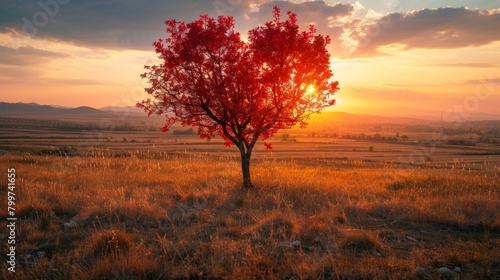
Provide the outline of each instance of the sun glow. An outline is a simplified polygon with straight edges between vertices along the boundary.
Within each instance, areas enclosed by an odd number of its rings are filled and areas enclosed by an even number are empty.
[[[306,87],[305,91],[306,95],[311,95],[316,92],[316,89],[314,85],[313,84],[310,84]]]

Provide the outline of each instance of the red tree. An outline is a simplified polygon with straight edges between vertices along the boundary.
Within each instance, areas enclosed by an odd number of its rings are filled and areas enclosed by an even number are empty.
[[[161,130],[165,132],[174,123],[179,122],[183,125],[196,126],[200,137],[207,139],[214,137],[216,133],[223,138],[226,146],[236,145],[240,150],[244,187],[252,188],[250,176],[250,160],[253,149],[259,137],[270,150],[272,146],[264,141],[280,130],[298,124],[304,127],[310,114],[317,113],[334,104],[333,95],[338,89],[338,83],[330,80],[333,75],[329,66],[329,54],[326,48],[330,38],[316,34],[313,26],[307,31],[300,33],[295,13],[287,12],[288,20],[282,21],[279,8],[275,7],[273,21],[249,31],[249,42],[242,41],[240,34],[234,31],[234,21],[232,17],[221,17],[214,19],[204,15],[197,20],[188,24],[174,20],[165,21],[168,38],[154,43],[155,48],[162,62],[160,65],[146,66],[147,72],[141,76],[148,79],[151,86],[145,89],[152,97],[136,104],[150,114],[166,115],[166,124]]]

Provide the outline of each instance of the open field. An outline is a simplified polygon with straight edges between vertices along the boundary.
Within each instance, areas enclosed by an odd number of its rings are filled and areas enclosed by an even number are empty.
[[[397,166],[365,164],[356,160],[312,159],[262,159],[254,161],[252,174],[256,190],[242,191],[239,162],[233,159],[193,153],[177,154],[137,151],[115,157],[106,150],[95,150],[85,156],[71,157],[26,155],[4,155],[0,157],[1,183],[6,184],[6,169],[16,168],[16,215],[19,219],[16,253],[20,262],[14,274],[7,272],[5,255],[2,255],[2,279],[302,279],[414,279],[416,267],[423,267],[436,278],[438,267],[460,268],[460,273],[453,272],[453,279],[495,279],[500,273],[500,181],[497,170],[470,170],[420,168],[402,169]],[[0,232],[3,240],[9,235],[5,226]],[[7,214],[3,206],[0,214],[4,222]],[[1,198],[7,199],[6,191],[2,188]]]
[[[411,279],[426,274],[438,278],[438,268],[447,267],[453,271],[452,279],[497,279],[500,274],[500,146],[479,141],[479,137],[496,140],[498,124],[482,123],[480,127],[464,127],[444,133],[442,129],[400,124],[340,125],[335,129],[314,124],[307,130],[286,130],[272,139],[273,149],[267,152],[260,143],[254,151],[251,170],[256,189],[246,191],[241,188],[241,172],[237,148],[225,148],[218,138],[203,142],[185,128],[176,128],[167,135],[156,130],[162,120],[147,121],[142,118],[108,121],[101,119],[78,118],[59,120],[55,118],[38,119],[0,118],[0,184],[6,185],[8,168],[16,169],[15,212],[18,222],[16,230],[16,255],[19,262],[15,274],[7,272],[6,254],[2,255],[2,279]],[[474,145],[449,145],[447,139],[477,141]],[[10,235],[7,227],[2,226],[0,236],[3,241]],[[7,219],[7,207],[1,207],[0,212],[2,223]],[[8,192],[3,187],[0,195],[7,204]]]
[[[367,163],[387,164],[414,167],[450,168],[451,166],[465,170],[497,170],[500,165],[500,145],[479,142],[472,145],[450,145],[445,142],[449,140],[477,141],[481,137],[496,141],[500,141],[500,122],[488,122],[465,124],[457,129],[451,129],[437,125],[431,126],[410,124],[344,123],[336,124],[332,128],[330,124],[313,121],[309,128],[285,130],[270,140],[273,145],[272,151],[265,151],[263,144],[257,144],[252,158],[267,159],[314,159],[318,158],[352,160]],[[0,150],[16,153],[20,145],[26,147],[51,148],[70,147],[80,154],[84,154],[93,149],[103,149],[115,153],[130,151],[142,151],[190,154],[201,154],[231,158],[239,157],[235,148],[224,148],[221,139],[216,138],[209,142],[200,139],[194,134],[182,134],[162,133],[157,129],[162,126],[162,118],[149,119],[136,117],[123,119],[89,118],[65,118],[63,122],[55,117],[51,118],[46,117],[37,119],[23,118],[4,118],[0,119]],[[184,128],[178,127],[172,131],[184,131]]]

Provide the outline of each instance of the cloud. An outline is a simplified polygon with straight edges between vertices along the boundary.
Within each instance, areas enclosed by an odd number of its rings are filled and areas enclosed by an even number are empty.
[[[164,35],[164,21],[174,18],[185,21],[195,20],[201,14],[217,15],[212,1],[180,0],[171,0],[167,1],[159,0],[138,1],[134,0],[78,0],[64,1],[48,0],[44,1],[16,0],[16,1],[0,1],[0,31],[5,33],[9,30],[30,34],[32,37],[60,41],[70,42],[77,45],[93,48],[100,48],[120,50],[129,49],[147,50],[152,49],[152,43]],[[40,3],[52,3],[52,6],[41,7]],[[66,4],[59,4],[59,2],[69,2]]]
[[[428,67],[426,66],[437,67],[443,67],[462,68],[500,68],[500,64],[486,63],[442,63],[438,64],[420,65],[417,66],[421,66]]]
[[[332,5],[327,4],[323,1],[316,1],[296,3],[285,1],[271,1],[260,5],[257,12],[250,13],[249,16],[254,24],[254,27],[265,22],[272,20],[273,8],[276,6],[280,7],[283,15],[287,10],[297,14],[301,30],[307,30],[311,24],[314,24],[319,34],[331,36],[332,42],[329,48],[336,57],[336,54],[342,52],[341,39],[344,29],[344,20],[348,19],[355,13],[355,5],[339,3]]]
[[[46,84],[69,85],[83,86],[92,85],[116,85],[111,83],[102,81],[101,80],[85,79],[45,79],[44,81]]]
[[[0,80],[5,84],[41,85],[58,86],[62,85],[77,86],[90,86],[95,85],[108,86],[112,86],[117,85],[112,83],[94,79],[63,78],[50,78],[44,77],[44,73],[40,70],[24,67],[0,66]]]
[[[35,38],[60,41],[97,50],[153,50],[152,43],[158,39],[166,37],[164,24],[165,20],[174,19],[189,22],[198,18],[201,13],[214,17],[221,15],[236,17],[236,29],[245,35],[247,30],[272,19],[272,8],[277,5],[284,11],[291,11],[298,14],[298,19],[302,29],[306,29],[310,23],[314,23],[319,33],[328,35],[333,39],[329,49],[334,57],[347,57],[380,55],[381,47],[399,44],[403,49],[426,48],[455,48],[484,45],[500,39],[500,33],[496,27],[500,25],[500,12],[472,10],[465,8],[447,8],[427,9],[404,13],[381,14],[383,10],[372,10],[374,4],[367,9],[357,2],[330,4],[324,1],[304,1],[300,2],[259,0],[210,0],[206,1],[194,0],[149,0],[145,1],[127,0],[73,0],[69,1],[53,0],[34,1],[28,0],[0,1],[0,33],[7,34],[11,31],[30,34]],[[393,4],[400,1],[390,0],[386,9],[393,10]],[[352,50],[358,50],[352,55]]]
[[[366,92],[370,93],[369,95],[378,100],[384,101],[395,100],[400,100],[408,101],[410,97],[416,97],[423,98],[432,97],[432,94],[411,89],[407,88],[403,85],[396,88],[386,88],[382,86],[389,86],[387,85],[374,85],[369,86],[352,86],[344,87],[348,93],[348,98],[353,98],[360,99],[367,98]]]
[[[421,84],[413,83],[415,84],[408,83],[404,84],[390,83],[384,83],[379,85],[382,85],[380,86],[393,87],[401,88],[414,87],[433,87],[438,86],[440,85],[436,83],[430,84]]]
[[[490,76],[491,77],[480,77],[479,79],[475,79],[467,80],[461,82],[458,84],[471,85],[476,85],[495,86],[500,86],[500,77],[496,77],[494,78]]]
[[[4,67],[0,66],[0,78],[6,81],[19,83],[23,83],[25,84],[34,82],[38,80],[42,73],[38,70],[28,68],[24,67]]]
[[[35,48],[30,46],[26,46],[17,48],[11,48],[3,46],[0,46],[0,64],[7,65],[25,66],[39,64],[47,61],[48,60],[56,58],[56,59],[70,57],[68,55],[61,53],[43,50]]]
[[[273,9],[277,5],[283,12],[290,11],[297,14],[299,22],[304,26],[308,27],[311,23],[315,24],[318,30],[328,31],[333,25],[339,25],[338,20],[352,15],[354,11],[354,5],[338,3],[332,6],[329,5],[323,1],[317,1],[296,3],[285,1],[272,1],[260,5],[258,11],[250,14],[251,18],[257,19],[257,22],[261,24],[272,19]]]
[[[491,10],[487,11],[471,10],[465,7],[457,8],[445,8],[427,9],[404,13],[392,13],[384,15],[364,7],[358,2],[345,4],[341,3],[330,5],[322,1],[316,1],[297,3],[286,1],[272,1],[260,5],[258,11],[249,14],[254,21],[260,23],[271,20],[272,8],[277,5],[284,11],[291,11],[298,14],[299,23],[305,28],[311,23],[315,24],[319,33],[329,35],[332,39],[332,43],[329,48],[333,56],[345,58],[389,55],[383,51],[399,51],[419,48],[436,49],[446,49],[485,45],[500,39],[500,34],[492,26],[500,26],[500,11]]]
[[[359,26],[351,26],[355,38],[360,44],[355,52],[358,56],[380,54],[378,49],[385,46],[398,45],[406,50],[419,48],[424,49],[449,49],[485,45],[500,40],[500,33],[496,27],[500,26],[500,12],[492,10],[488,11],[471,10],[464,7],[459,8],[447,8],[427,9],[405,13],[393,13],[380,18],[376,23]]]

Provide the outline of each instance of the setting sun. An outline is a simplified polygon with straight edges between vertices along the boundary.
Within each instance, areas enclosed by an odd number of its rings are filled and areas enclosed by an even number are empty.
[[[305,91],[306,95],[310,95],[314,93],[315,93],[316,89],[314,85],[313,84],[309,84],[306,88]]]

